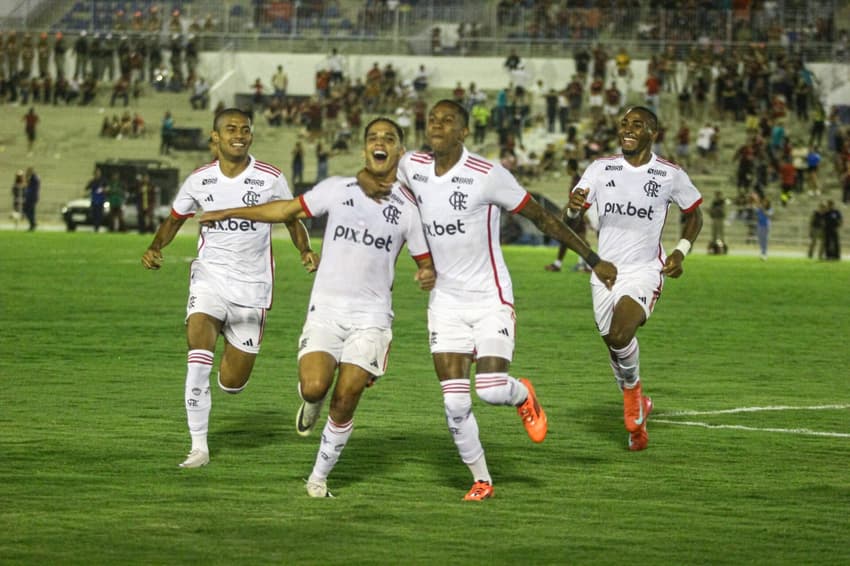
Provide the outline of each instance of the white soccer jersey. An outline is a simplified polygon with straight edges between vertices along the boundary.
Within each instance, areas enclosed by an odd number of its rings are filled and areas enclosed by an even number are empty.
[[[213,283],[224,298],[236,304],[250,307],[271,308],[274,274],[274,260],[271,248],[271,224],[234,218],[217,222],[214,226],[201,228],[198,244],[198,256],[192,271],[194,276],[203,277]],[[210,211],[228,208],[259,205],[274,200],[293,198],[288,185],[280,170],[251,156],[247,168],[235,178],[224,176],[217,160],[200,168],[189,175],[181,187],[172,205],[172,215],[178,218],[192,217],[199,208]]]
[[[670,202],[676,203],[682,211],[688,212],[699,206],[702,201],[701,195],[684,170],[672,163],[652,154],[650,161],[640,167],[632,167],[622,155],[599,158],[589,165],[574,189],[590,188],[585,208],[596,202],[599,219],[598,253],[604,259],[613,263],[619,269],[637,268],[655,264],[660,268],[667,257],[660,241]]]
[[[440,177],[436,175],[433,155],[421,152],[409,152],[402,157],[398,170],[398,177],[414,194],[418,202],[425,232],[438,275],[434,291],[431,295],[432,304],[471,306],[485,306],[489,303],[513,305],[512,282],[500,248],[500,209],[504,208],[513,213],[520,212],[531,196],[504,167],[471,153],[465,147],[461,157],[453,168]]]
[[[378,202],[365,195],[354,177],[330,177],[299,197],[304,211],[311,217],[328,215],[322,247],[322,257],[313,285],[308,313],[330,309],[333,316],[344,315],[350,323],[366,325],[389,326],[393,318],[391,292],[394,278],[396,260],[406,241],[411,257],[418,259],[429,256],[429,251],[422,229],[421,219],[413,195],[396,183],[387,199]]]

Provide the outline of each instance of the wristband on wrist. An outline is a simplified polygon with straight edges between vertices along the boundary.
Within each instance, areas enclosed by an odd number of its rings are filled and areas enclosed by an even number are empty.
[[[682,237],[674,249],[682,252],[683,256],[687,256],[693,244],[688,240]]]
[[[580,214],[580,210],[575,210],[571,208],[568,208],[566,212],[566,216],[570,219],[577,219]]]
[[[590,267],[593,268],[602,260],[599,255],[592,251],[591,252],[585,260]]]

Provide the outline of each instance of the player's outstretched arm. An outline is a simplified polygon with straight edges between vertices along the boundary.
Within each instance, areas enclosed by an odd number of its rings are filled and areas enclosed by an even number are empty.
[[[534,199],[530,199],[526,205],[519,213],[531,221],[544,233],[560,241],[583,258],[602,282],[610,289],[615,283],[617,276],[617,268],[611,263],[603,260],[591,249],[589,245],[562,221],[552,213],[546,210],[538,203]]]
[[[432,290],[434,288],[436,281],[436,273],[431,256],[415,259],[418,269],[415,275],[414,280],[418,282],[421,290],[428,291]]]
[[[696,239],[702,227],[703,222],[701,209],[698,207],[693,210],[683,214],[683,224],[681,238],[675,249],[667,256],[662,272],[664,275],[676,278],[680,277],[683,273],[683,262],[693,243]]]
[[[162,249],[169,244],[185,222],[185,218],[179,218],[169,215],[162,223],[158,229],[152,242],[144,253],[142,259],[143,266],[148,269],[159,269],[163,263]]]
[[[299,218],[306,218],[307,214],[303,210],[300,202],[297,198],[288,200],[278,200],[255,206],[222,209],[209,211],[205,211],[199,219],[202,224],[211,224],[215,222],[232,218],[240,218],[268,223],[287,223]]]

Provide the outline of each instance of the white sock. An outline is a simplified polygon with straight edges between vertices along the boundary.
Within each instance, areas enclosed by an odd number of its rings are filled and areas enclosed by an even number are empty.
[[[209,378],[213,363],[214,353],[208,350],[196,349],[188,351],[187,360],[187,370],[185,386],[185,403],[187,414],[188,427],[192,440],[192,450],[198,450],[209,452],[207,441],[208,426],[211,409],[210,383]]]
[[[448,427],[463,462],[469,465],[483,457],[484,451],[479,438],[479,431],[477,422],[472,412],[472,401],[470,393],[470,381],[466,379],[449,379],[441,381],[441,385]]]
[[[623,386],[628,389],[634,388],[640,380],[639,371],[639,346],[637,338],[635,336],[625,347],[620,349],[610,348],[612,364],[618,383],[622,382]]]
[[[528,389],[516,379],[504,372],[499,373],[480,373],[475,376],[475,386],[477,395],[484,401],[493,405],[505,405],[518,406],[528,398]]]
[[[562,267],[562,260],[560,259],[556,259],[553,263],[554,266],[559,268]]]
[[[332,417],[328,417],[322,435],[318,454],[310,478],[321,481],[326,480],[329,474],[336,464],[353,430],[353,419],[345,423],[339,424],[333,421]]]
[[[485,456],[483,452],[480,458],[471,464],[467,464],[475,481],[486,481],[492,485],[492,480],[487,465]]]

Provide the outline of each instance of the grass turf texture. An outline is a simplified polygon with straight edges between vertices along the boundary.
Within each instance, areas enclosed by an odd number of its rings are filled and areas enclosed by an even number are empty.
[[[199,471],[176,468],[189,447],[182,400],[185,369],[184,313],[188,262],[196,243],[189,226],[165,252],[167,262],[160,272],[145,272],[139,260],[150,236],[4,232],[0,249],[0,559],[5,564],[87,563],[334,564],[622,563],[847,563],[847,515],[850,503],[846,329],[848,265],[791,259],[691,256],[682,280],[669,280],[655,315],[641,332],[642,376],[656,406],[648,451],[628,453],[619,397],[592,320],[589,287],[583,273],[545,273],[552,249],[506,248],[517,299],[519,336],[512,374],[532,378],[549,417],[550,434],[542,446],[530,443],[513,409],[474,404],[496,489],[495,499],[479,504],[460,501],[472,482],[446,430],[440,393],[427,350],[424,295],[412,283],[413,262],[402,257],[397,278],[395,336],[388,374],[363,396],[352,438],[328,483],[336,499],[308,499],[302,481],[310,472],[318,443],[318,430],[307,440],[295,435],[296,346],[312,278],[303,272],[288,240],[275,241],[278,269],[276,298],[253,377],[242,395],[227,396],[215,388],[210,433],[212,463]],[[845,408],[686,415],[674,412],[774,406],[809,407],[835,404]],[[795,432],[718,428],[728,425]],[[805,435],[803,430],[838,433],[832,436]]]

